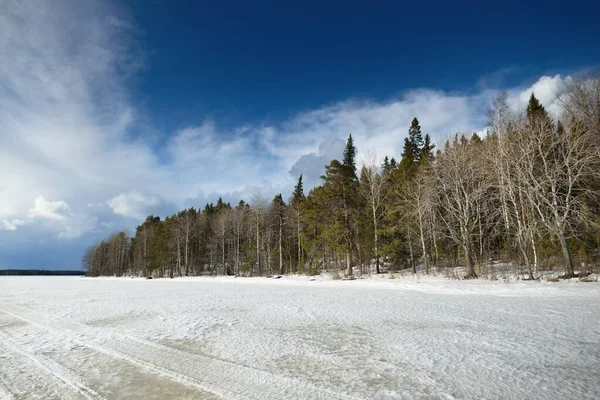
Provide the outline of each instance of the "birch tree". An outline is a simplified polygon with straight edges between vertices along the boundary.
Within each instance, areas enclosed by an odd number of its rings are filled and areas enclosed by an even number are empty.
[[[252,197],[252,210],[254,222],[254,227],[256,242],[256,264],[257,272],[260,276],[262,272],[261,267],[261,261],[260,257],[261,253],[261,241],[260,243],[261,235],[261,225],[263,221],[265,213],[267,209],[267,203],[260,193],[255,193]]]
[[[360,187],[361,194],[367,203],[370,210],[373,227],[373,236],[374,244],[373,248],[375,259],[376,273],[380,274],[379,236],[379,222],[383,215],[384,209],[383,205],[387,193],[385,189],[385,180],[382,174],[379,170],[380,160],[374,155],[368,155],[361,172],[362,181]]]
[[[418,232],[419,240],[426,274],[430,274],[430,264],[431,258],[428,244],[432,235],[432,226],[433,214],[435,211],[435,187],[431,173],[431,169],[427,167],[422,167],[416,174],[410,185],[406,185],[398,195],[402,200],[403,219],[405,224],[415,225],[416,229],[410,228],[410,231],[415,230]],[[410,251],[412,254],[412,242],[409,242]]]
[[[576,235],[577,225],[584,216],[582,210],[588,197],[598,197],[592,188],[586,185],[586,181],[596,179],[600,171],[599,158],[595,148],[596,142],[592,131],[580,124],[574,123],[567,127],[561,132],[556,132],[550,120],[540,119],[533,124],[525,123],[521,128],[521,147],[522,153],[518,163],[519,182],[533,210],[546,229],[558,240],[562,253],[566,277],[574,277],[572,257],[567,240]]]
[[[445,150],[436,160],[433,165],[435,182],[439,190],[439,218],[444,224],[447,237],[463,248],[467,272],[465,277],[472,278],[477,277],[474,267],[472,241],[474,230],[477,225],[480,216],[477,212],[477,203],[482,200],[487,191],[489,183],[476,156],[469,145],[469,141],[463,136],[456,135],[452,141],[448,141]]]

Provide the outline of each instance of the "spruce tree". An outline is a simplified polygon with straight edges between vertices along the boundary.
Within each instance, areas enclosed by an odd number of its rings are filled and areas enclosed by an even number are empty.
[[[285,202],[284,201],[281,192],[274,197],[274,198],[272,202],[272,205],[276,207],[283,207],[285,206]]]
[[[384,160],[383,161],[382,169],[384,173],[389,173],[390,171],[390,163],[388,157],[389,156],[385,156]]]
[[[351,133],[347,139],[347,143],[344,151],[343,166],[347,168],[351,178],[357,180],[355,161],[356,149],[354,145],[353,139]]]
[[[414,158],[414,161],[418,162],[420,155],[420,150],[423,146],[423,138],[421,132],[421,128],[418,119],[415,117],[413,120],[409,129],[409,141],[412,149],[412,153]]]
[[[397,167],[397,163],[395,159],[395,158],[392,157],[389,164],[389,168],[392,173]]]
[[[530,123],[539,118],[547,118],[548,114],[543,106],[536,97],[532,91],[526,111],[527,119]]]
[[[417,165],[417,156],[419,149],[415,149],[412,142],[409,138],[405,138],[404,142],[404,146],[401,160],[395,175],[397,177],[402,181],[409,178],[413,176],[416,171]]]
[[[302,249],[301,238],[302,212],[305,207],[306,199],[303,189],[303,177],[302,173],[299,177],[292,196],[291,205],[295,213],[295,227],[297,255],[297,271],[300,271],[303,267],[303,262]]]
[[[299,204],[305,197],[303,189],[303,175],[301,174],[298,179],[296,186],[295,185],[294,190],[292,198],[292,202],[295,204]]]
[[[429,134],[426,134],[424,139],[423,146],[420,151],[420,156],[419,163],[422,165],[428,164],[433,158],[434,157],[433,150],[435,147],[435,145],[431,143],[430,137]]]
[[[149,269],[151,271],[160,271],[160,274],[163,275],[163,269],[166,263],[166,255],[167,251],[166,246],[166,233],[164,223],[160,222],[160,217],[155,217],[152,221],[154,225],[153,234],[150,241],[148,256],[150,262]]]
[[[220,212],[221,211],[225,209],[231,209],[231,207],[230,203],[225,203],[220,196],[219,198],[216,205],[216,211]]]
[[[338,242],[340,249],[344,251],[346,258],[346,274],[353,277],[353,272],[351,260],[351,256],[355,249],[356,234],[359,205],[358,182],[355,161],[356,150],[354,146],[352,137],[350,134],[344,152],[343,164],[336,160],[332,160],[330,164],[326,167],[326,171],[322,178],[324,182],[325,193],[327,197],[327,207],[331,210],[334,223],[329,225],[327,230],[334,242]]]
[[[407,138],[405,138],[401,161],[399,167],[400,173],[406,178],[410,178],[415,172],[421,158],[423,149],[425,144],[421,132],[421,128],[418,120],[415,116],[409,129],[409,134]],[[427,134],[425,138],[429,138]],[[429,142],[427,146],[431,146]]]
[[[213,204],[212,202],[210,203],[206,203],[203,213],[208,216],[211,216],[215,214],[217,210]]]

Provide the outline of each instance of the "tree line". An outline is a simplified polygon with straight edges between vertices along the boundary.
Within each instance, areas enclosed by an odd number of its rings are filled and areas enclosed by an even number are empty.
[[[24,270],[14,269],[4,269],[0,271],[0,276],[80,276],[85,274],[85,272],[80,270],[44,270],[28,269]]]
[[[325,270],[333,273],[334,277],[402,270],[428,274],[441,271],[460,271],[463,277],[495,276],[497,267],[509,265],[524,278],[535,279],[546,270],[560,271],[564,277],[584,276],[596,264],[600,253],[600,78],[588,77],[569,82],[559,96],[560,115],[550,115],[532,92],[527,109],[513,113],[507,104],[507,93],[500,93],[488,108],[489,128],[486,135],[455,134],[437,150],[427,133],[424,137],[416,117],[409,128],[400,159],[367,157],[359,171],[356,162],[356,150],[352,136],[348,137],[342,161],[332,160],[325,168],[321,184],[305,193],[301,175],[287,202],[280,193],[269,202],[258,194],[233,206],[220,199],[199,209],[189,208],[167,217],[148,216],[131,237],[124,232],[117,232],[88,248],[83,257],[83,264],[89,275],[186,276],[195,274],[260,276],[276,274],[317,274]]]

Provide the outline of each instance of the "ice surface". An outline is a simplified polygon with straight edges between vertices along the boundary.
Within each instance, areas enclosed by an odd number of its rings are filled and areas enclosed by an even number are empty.
[[[0,277],[0,398],[31,399],[127,398],[162,399],[168,398],[295,399],[600,399],[600,283],[572,283],[455,281],[432,278],[386,279],[378,277],[348,281],[335,281],[323,278],[285,277],[276,280],[263,278],[195,278],[151,280],[120,278],[45,277]]]

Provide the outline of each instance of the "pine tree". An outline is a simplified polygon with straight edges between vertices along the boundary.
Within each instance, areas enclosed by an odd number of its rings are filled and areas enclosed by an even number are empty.
[[[300,203],[305,197],[303,189],[303,175],[301,174],[298,179],[297,183],[294,188],[294,190],[292,198],[292,203],[296,205]]]
[[[291,205],[295,215],[294,229],[296,238],[297,260],[296,272],[300,271],[303,266],[303,252],[301,240],[302,222],[302,215],[305,207],[306,199],[303,188],[303,176],[302,173],[299,177],[292,196]]]
[[[388,199],[402,205],[407,192],[412,186],[420,168],[430,162],[433,158],[433,151],[434,147],[428,134],[423,138],[418,119],[414,118],[409,129],[408,136],[405,140],[401,160],[398,166],[394,171],[389,189]],[[403,218],[404,212],[401,207],[394,207],[394,211],[389,211],[382,222],[382,243],[386,252],[394,262],[410,259],[410,265],[414,268],[414,260],[413,247],[411,241],[411,231],[406,223],[398,225],[398,220]]]
[[[328,200],[327,207],[333,211],[334,225],[329,227],[328,230],[333,238],[338,237],[341,241],[340,246],[346,255],[346,274],[351,277],[353,273],[351,261],[351,254],[355,248],[357,215],[359,209],[358,180],[356,173],[355,157],[356,153],[351,134],[349,135],[344,153],[344,160],[342,164],[337,160],[333,160],[326,168],[326,172],[322,177]]]
[[[536,97],[532,91],[526,111],[527,119],[530,123],[539,118],[548,118],[548,114],[543,106]]]
[[[357,180],[355,161],[356,150],[353,139],[351,133],[347,139],[347,143],[344,151],[343,166],[348,169],[349,177],[355,180]]]
[[[417,167],[420,161],[425,143],[424,144],[418,119],[415,117],[413,120],[409,129],[409,135],[404,141],[404,145],[402,154],[402,158],[399,165],[400,175],[405,178],[410,178],[416,173]],[[427,147],[433,148],[429,142]],[[429,138],[427,134],[425,138]]]
[[[277,222],[278,228],[278,247],[279,269],[279,274],[284,274],[283,259],[283,227],[285,223],[285,211],[286,205],[281,194],[277,194],[274,198],[271,205],[274,216]]]
[[[397,161],[392,157],[389,164],[390,172],[393,172],[397,167]]]
[[[231,207],[230,203],[225,203],[220,196],[219,198],[216,205],[216,211],[221,212],[222,210],[231,209]]]
[[[415,117],[412,122],[408,131],[408,136],[412,150],[413,158],[414,156],[414,161],[418,162],[420,155],[420,150],[423,146],[423,137],[421,134],[421,125],[419,125],[419,120]]]
[[[213,205],[212,201],[211,203],[206,203],[203,212],[206,216],[210,216],[215,214],[217,210],[217,208]]]
[[[157,225],[155,225],[149,248],[148,257],[150,262],[149,269],[151,271],[160,271],[160,275],[164,275],[164,269],[166,262],[166,255],[167,251],[166,246],[166,235],[164,223],[160,222],[160,217],[156,217],[151,221]]]
[[[429,163],[433,158],[434,157],[433,150],[435,147],[435,145],[431,143],[430,137],[429,134],[426,134],[425,137],[422,148],[421,147],[419,161],[421,165],[425,165]]]
[[[382,167],[383,173],[387,174],[388,173],[390,172],[390,163],[388,157],[389,156],[385,156],[385,157],[383,161]]]
[[[413,144],[409,138],[405,138],[404,142],[404,146],[401,160],[397,169],[395,175],[397,179],[402,180],[408,179],[416,173],[417,167],[417,154],[420,150],[414,148]]]
[[[285,202],[284,201],[281,193],[280,193],[276,195],[275,196],[272,201],[272,205],[275,207],[283,207],[285,206]]]

